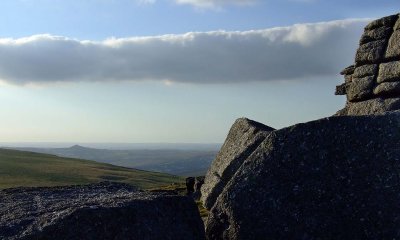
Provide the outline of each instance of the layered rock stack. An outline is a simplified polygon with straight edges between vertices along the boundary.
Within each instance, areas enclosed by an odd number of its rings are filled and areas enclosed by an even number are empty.
[[[336,115],[364,115],[380,113],[400,109],[400,22],[399,15],[393,15],[373,21],[365,27],[365,31],[360,40],[360,45],[356,53],[355,64],[344,69],[341,73],[345,78],[345,83],[337,87],[336,92],[337,95],[347,95],[347,103],[345,108],[339,111]]]

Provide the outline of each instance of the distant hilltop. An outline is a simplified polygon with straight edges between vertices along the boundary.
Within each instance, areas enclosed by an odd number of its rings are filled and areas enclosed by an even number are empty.
[[[218,150],[222,145],[222,143],[82,143],[60,142],[4,142],[0,144],[0,146],[5,147],[13,147],[11,148],[20,147],[48,148],[66,148],[78,146],[89,148],[103,149],[116,150],[141,150],[145,149],[152,150],[168,149],[181,150]]]

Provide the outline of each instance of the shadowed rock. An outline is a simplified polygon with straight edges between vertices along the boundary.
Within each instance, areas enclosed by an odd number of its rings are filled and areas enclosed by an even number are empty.
[[[185,179],[186,185],[186,194],[189,195],[193,193],[194,191],[195,178],[193,177],[188,177]]]
[[[245,118],[237,119],[231,128],[227,137],[221,149],[212,164],[206,175],[204,183],[201,190],[202,196],[202,201],[205,208],[210,209],[225,186],[239,168],[243,162],[258,146],[265,138],[274,129],[257,122]]]
[[[386,95],[390,96],[391,95],[399,95],[400,93],[400,82],[386,82],[379,84],[374,90],[374,94],[379,95],[385,96]]]
[[[400,239],[400,204],[400,176],[400,111],[383,115],[369,116],[355,116],[333,117],[294,126],[272,132],[246,160],[218,198],[209,215],[206,231],[207,239],[358,239]]]
[[[204,239],[204,228],[195,204],[190,198],[184,196],[172,195],[168,193],[153,193],[136,191],[136,189],[124,184],[101,183],[92,185],[43,188],[21,188],[9,189],[0,191],[0,239],[8,240],[21,239],[55,239],[59,240],[70,239],[165,239]]]

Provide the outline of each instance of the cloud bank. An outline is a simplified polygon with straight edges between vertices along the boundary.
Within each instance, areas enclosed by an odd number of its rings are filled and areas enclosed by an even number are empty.
[[[237,32],[218,31],[208,32],[194,32],[178,35],[167,35],[148,37],[139,37],[115,39],[108,39],[100,42],[92,41],[85,41],[50,35],[38,35],[17,39],[0,39],[0,79],[13,84],[41,83],[71,81],[142,81],[146,80],[200,84],[304,79],[308,77],[329,76],[336,75],[340,70],[353,62],[355,50],[364,25],[369,20],[354,19],[310,24],[299,24],[291,26],[260,30]]]
[[[235,5],[250,5],[255,3],[259,0],[176,0],[174,1],[178,4],[186,4],[201,8],[213,8],[220,7],[224,5],[230,5],[228,4]]]

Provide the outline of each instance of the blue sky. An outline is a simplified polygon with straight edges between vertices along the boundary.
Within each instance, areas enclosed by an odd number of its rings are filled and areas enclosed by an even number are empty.
[[[363,26],[372,19],[396,13],[400,8],[400,1],[341,1],[305,0],[270,1],[244,0],[141,0],[5,0],[0,2],[0,113],[0,142],[222,142],[235,118],[245,116],[278,128],[331,115],[344,106],[345,98],[333,95],[334,87],[342,81],[338,71],[351,64]]]

